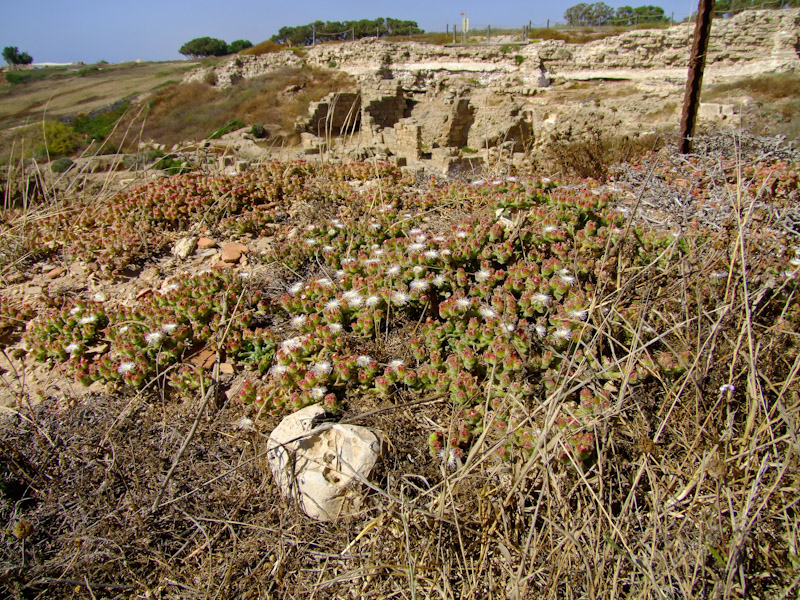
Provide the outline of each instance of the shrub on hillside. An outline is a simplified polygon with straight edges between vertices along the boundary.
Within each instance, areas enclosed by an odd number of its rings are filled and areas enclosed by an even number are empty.
[[[238,53],[244,50],[252,47],[254,45],[248,40],[235,40],[228,45],[228,54]]]
[[[239,119],[235,119],[230,121],[210,134],[207,139],[216,139],[232,131],[245,127],[247,125]]]
[[[59,121],[46,121],[42,130],[44,144],[36,153],[41,157],[49,156],[50,158],[68,155],[75,151],[78,146],[78,140],[73,128]]]
[[[66,157],[60,157],[52,162],[50,166],[52,172],[57,173],[63,173],[73,167],[75,163],[70,158]]]
[[[179,52],[186,56],[193,57],[222,56],[228,54],[228,46],[223,40],[207,37],[202,37],[193,39],[186,43],[180,48]]]

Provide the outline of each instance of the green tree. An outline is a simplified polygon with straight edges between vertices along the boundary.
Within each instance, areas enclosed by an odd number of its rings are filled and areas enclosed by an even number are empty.
[[[237,53],[245,49],[252,47],[254,45],[248,40],[235,40],[228,45],[228,53],[231,54]]]
[[[581,3],[567,9],[563,15],[568,25],[575,26],[600,26],[609,24],[614,16],[614,9],[602,2],[598,2],[590,4]]]
[[[223,40],[207,37],[196,38],[186,43],[180,48],[179,52],[186,56],[193,57],[222,56],[228,54],[228,46]]]
[[[3,57],[9,65],[14,66],[31,64],[33,61],[32,57],[26,52],[19,52],[18,47],[12,46],[8,46],[3,49]]]

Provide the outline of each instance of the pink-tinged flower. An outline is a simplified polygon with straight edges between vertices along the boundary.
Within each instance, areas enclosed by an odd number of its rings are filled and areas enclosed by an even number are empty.
[[[361,368],[365,368],[369,367],[372,362],[372,358],[366,355],[360,355],[356,360],[356,364]]]
[[[288,290],[289,295],[295,295],[301,292],[304,288],[304,283],[302,282],[297,282],[291,286]]]
[[[178,326],[176,323],[170,322],[171,323],[166,323],[162,325],[162,331],[168,334],[175,332]]]
[[[312,398],[317,401],[321,401],[325,396],[327,392],[327,388],[323,386],[316,386],[311,389],[310,394]]]
[[[396,265],[393,265],[386,270],[386,275],[392,277],[400,274],[401,270],[400,266]]]
[[[325,304],[325,310],[330,311],[334,311],[339,309],[341,305],[341,304],[340,300],[336,299],[332,299]]]
[[[547,334],[547,330],[545,326],[540,324],[539,324],[535,326],[536,335],[537,334],[540,338],[544,338]]]
[[[302,327],[305,324],[307,317],[306,315],[297,315],[290,320],[290,323],[293,328],[298,329]]]
[[[163,337],[163,334],[160,332],[152,332],[145,335],[145,340],[148,345],[155,345],[159,343]]]
[[[460,297],[455,300],[455,307],[460,310],[467,310],[471,307],[472,303],[470,299],[465,297]]]
[[[377,306],[380,302],[380,297],[376,295],[370,295],[365,301],[365,303],[367,307],[373,307]]]

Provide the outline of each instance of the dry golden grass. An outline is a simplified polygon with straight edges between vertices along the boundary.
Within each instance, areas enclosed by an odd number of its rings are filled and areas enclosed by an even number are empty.
[[[201,140],[233,119],[239,119],[249,125],[263,124],[272,136],[292,136],[295,119],[306,114],[310,103],[320,99],[329,93],[349,88],[352,84],[344,73],[300,67],[285,67],[260,78],[243,80],[231,89],[222,90],[205,83],[174,84],[161,89],[149,103],[149,108],[141,123],[141,138],[153,140],[170,145],[189,140]],[[120,132],[111,142],[120,145]],[[286,91],[292,86],[297,86],[296,91]],[[133,127],[138,132],[140,127],[137,123]]]

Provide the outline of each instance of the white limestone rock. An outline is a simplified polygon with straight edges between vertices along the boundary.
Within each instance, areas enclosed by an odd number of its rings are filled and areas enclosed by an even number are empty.
[[[333,423],[319,423],[325,412],[321,405],[312,405],[284,418],[271,434],[268,443],[268,458],[271,471],[284,497],[294,498],[308,516],[321,521],[329,521],[358,512],[362,502],[364,490],[363,481],[368,479],[373,469],[383,454],[384,444],[382,438],[367,428],[358,426]]]

